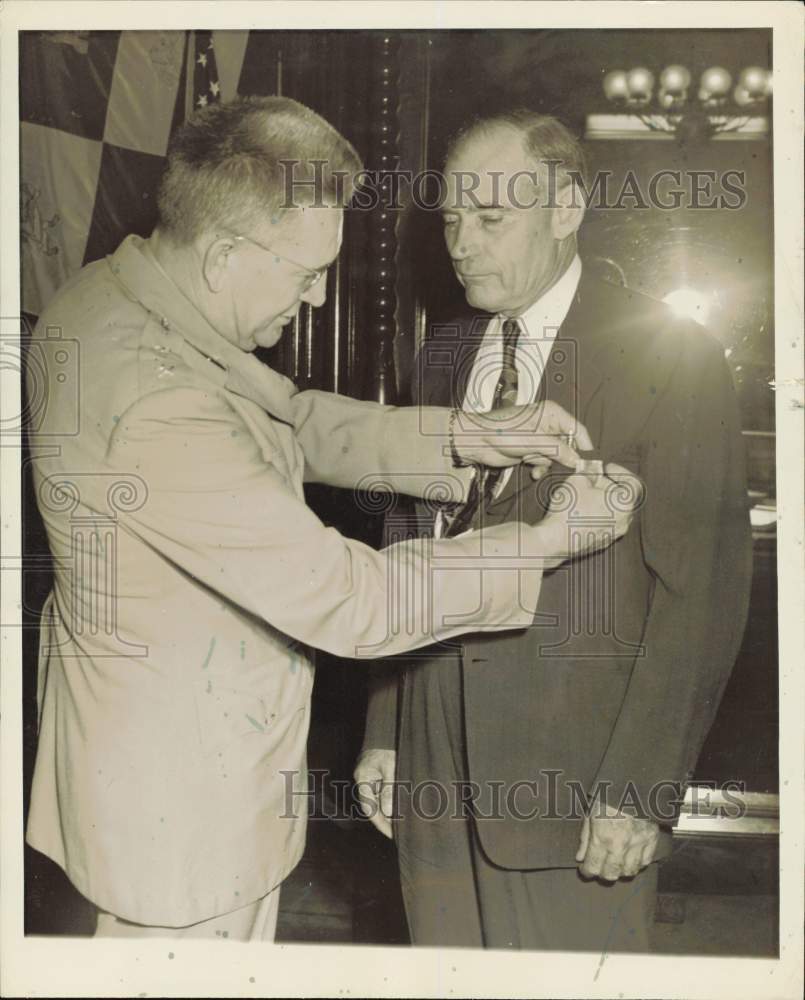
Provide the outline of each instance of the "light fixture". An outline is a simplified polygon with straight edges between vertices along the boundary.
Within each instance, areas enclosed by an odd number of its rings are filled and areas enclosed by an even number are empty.
[[[654,76],[649,70],[643,67],[633,68],[626,76],[626,80],[628,92],[627,101],[633,104],[646,104],[651,100],[654,84]]]
[[[714,66],[704,71],[700,79],[698,95],[699,101],[706,107],[715,107],[725,102],[729,94],[732,83],[732,76],[724,67]]]
[[[759,66],[750,66],[742,69],[733,89],[733,75],[723,66],[711,66],[700,74],[697,86],[693,87],[693,74],[685,65],[674,63],[665,67],[659,74],[657,88],[654,73],[645,66],[610,70],[603,76],[603,91],[610,105],[637,118],[647,131],[673,133],[681,143],[689,143],[704,140],[716,134],[745,129],[751,118],[756,127],[759,114],[765,117],[772,92],[772,72]]]

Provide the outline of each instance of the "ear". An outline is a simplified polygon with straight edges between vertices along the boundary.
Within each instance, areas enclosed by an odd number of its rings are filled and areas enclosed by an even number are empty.
[[[232,256],[236,247],[235,241],[230,237],[218,237],[203,250],[202,265],[204,280],[209,290],[213,293],[217,293],[221,291],[225,283],[232,265]]]
[[[579,229],[585,213],[585,205],[573,183],[567,183],[556,191],[556,204],[553,209],[551,222],[552,234],[556,240],[562,241],[575,233]]]

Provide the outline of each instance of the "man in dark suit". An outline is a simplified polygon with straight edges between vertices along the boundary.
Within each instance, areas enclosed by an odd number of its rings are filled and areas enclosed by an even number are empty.
[[[576,252],[576,234],[585,210],[572,176],[584,173],[583,153],[573,136],[553,118],[517,111],[474,123],[457,136],[448,154],[444,216],[446,244],[469,304],[487,316],[434,329],[421,350],[414,382],[414,402],[481,411],[508,401],[555,400],[586,425],[596,449],[589,459],[617,462],[640,475],[646,493],[631,532],[610,548],[546,575],[530,629],[504,634],[471,634],[404,660],[377,664],[363,749],[355,774],[367,810],[397,845],[405,906],[413,943],[571,950],[649,950],[658,859],[668,854],[672,820],[714,715],[739,647],[748,607],[752,555],[742,445],[734,389],[721,346],[695,323],[676,320],[663,304],[588,276]],[[453,535],[469,527],[512,520],[539,521],[564,471],[557,465],[537,483],[519,470],[480,482],[478,502],[453,511],[420,503],[407,523],[390,517],[391,534]]]

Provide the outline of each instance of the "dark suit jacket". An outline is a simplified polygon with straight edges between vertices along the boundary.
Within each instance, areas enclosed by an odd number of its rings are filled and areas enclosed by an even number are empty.
[[[747,613],[751,578],[751,547],[742,441],[734,390],[721,346],[698,325],[677,320],[664,305],[631,291],[584,276],[553,346],[540,392],[583,420],[601,458],[621,464],[641,476],[647,493],[627,535],[607,550],[567,564],[544,577],[532,627],[523,631],[465,635],[461,641],[469,776],[487,790],[492,782],[539,781],[537,800],[531,791],[517,801],[527,811],[538,801],[540,816],[527,823],[515,817],[477,823],[483,848],[493,863],[517,869],[573,865],[580,827],[579,792],[604,787],[609,804],[628,804],[667,824],[680,788],[690,777],[739,649]],[[484,325],[475,321],[440,327],[424,344],[414,382],[414,403],[460,406]],[[371,685],[365,747],[394,747],[398,670],[380,664]],[[488,521],[538,521],[547,506],[547,480],[534,485],[527,470],[518,469],[489,511]],[[430,531],[433,513],[418,503],[418,531]],[[421,659],[405,664],[408,672],[428,667]],[[483,793],[478,808],[486,813],[493,802]],[[408,739],[416,739],[414,718],[405,727]]]

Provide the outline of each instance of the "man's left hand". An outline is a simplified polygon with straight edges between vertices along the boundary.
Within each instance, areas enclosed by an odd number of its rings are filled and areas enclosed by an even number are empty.
[[[592,810],[594,814],[585,817],[579,847],[576,856],[580,873],[587,878],[597,877],[603,880],[612,882],[635,875],[649,864],[653,859],[659,837],[659,826],[653,821],[637,818],[609,806],[602,809],[596,804]]]

